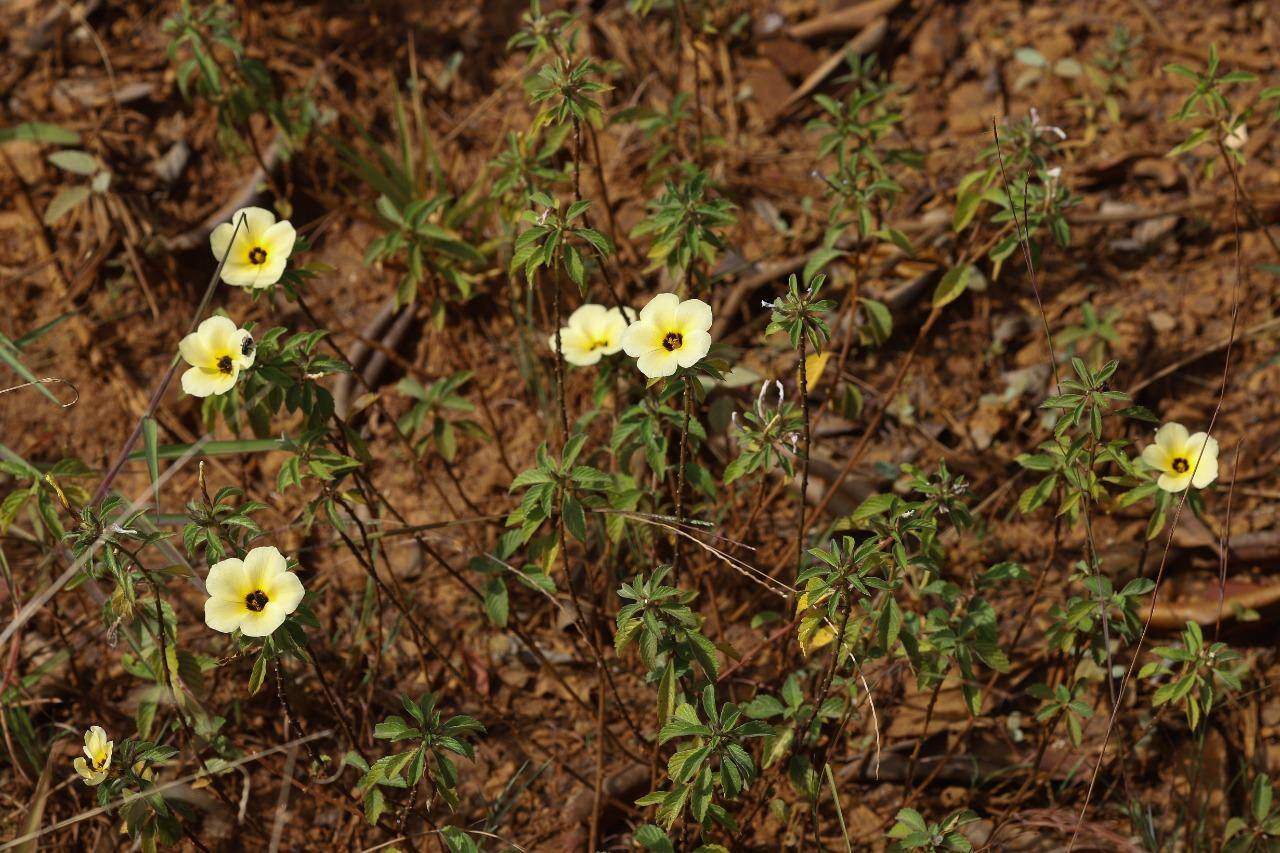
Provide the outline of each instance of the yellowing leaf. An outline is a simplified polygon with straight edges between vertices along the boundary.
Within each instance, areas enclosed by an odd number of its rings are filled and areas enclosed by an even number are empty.
[[[831,643],[835,639],[836,632],[827,622],[824,611],[817,606],[832,595],[832,591],[828,589],[814,601],[810,602],[810,595],[820,583],[816,578],[810,580],[804,592],[799,595],[796,606],[798,615],[810,611],[802,618],[798,627],[797,638],[803,654],[807,656],[813,651]]]
[[[812,389],[817,386],[823,374],[826,365],[830,357],[830,351],[824,351],[824,352],[812,354],[806,357],[805,364],[805,369],[808,388]]]
[[[797,637],[802,653],[806,656],[832,642],[835,636],[835,631],[827,625],[823,615],[813,615],[802,618],[798,628]]]

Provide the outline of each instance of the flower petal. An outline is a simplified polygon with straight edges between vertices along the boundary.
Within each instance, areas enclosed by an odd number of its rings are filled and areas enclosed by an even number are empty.
[[[1187,429],[1179,423],[1171,422],[1160,427],[1155,436],[1155,442],[1171,454],[1175,455],[1184,448],[1189,437]]]
[[[581,306],[571,313],[566,323],[567,327],[578,329],[589,334],[598,328],[607,315],[607,311],[604,306],[592,303],[586,303]]]
[[[244,234],[248,238],[257,241],[261,240],[263,235],[276,224],[276,217],[274,213],[263,208],[251,206],[237,210],[230,220],[233,228],[240,222],[237,237],[238,243],[240,234]]]
[[[250,287],[255,286],[261,266],[228,260],[222,269],[221,280],[225,283],[233,286]]]
[[[296,239],[296,230],[288,220],[282,220],[265,229],[259,238],[260,244],[267,252],[269,262],[282,261],[287,261],[293,249]]]
[[[233,371],[230,375],[214,370],[208,370],[198,367],[193,367],[185,371],[181,379],[182,388],[188,395],[201,398],[225,393],[231,389],[235,383],[239,372]]]
[[[1141,457],[1152,469],[1160,471],[1167,471],[1171,468],[1169,454],[1158,444],[1153,443],[1146,446],[1142,452]]]
[[[660,293],[653,297],[640,313],[640,322],[656,326],[668,330],[675,329],[677,313],[680,303],[679,297],[674,293]]]
[[[691,299],[680,303],[677,312],[677,323],[682,333],[688,335],[693,331],[705,332],[711,328],[713,321],[712,309],[708,304],[698,299]]]
[[[240,629],[245,636],[254,637],[267,637],[282,625],[287,615],[284,609],[273,602],[269,602],[262,611],[256,612],[245,610],[240,620]]]
[[[210,365],[214,360],[215,356],[204,337],[197,331],[184,336],[179,344],[179,352],[184,361],[193,367]]]
[[[622,348],[629,357],[638,358],[656,349],[662,349],[661,345],[663,334],[658,327],[642,320],[632,324],[625,330],[622,336]]]
[[[691,367],[708,354],[712,342],[710,334],[705,331],[694,331],[684,334],[682,345],[675,353],[679,366],[686,368]]]
[[[1198,489],[1202,489],[1210,485],[1218,478],[1219,472],[1219,465],[1216,457],[1211,459],[1206,456],[1200,462],[1194,469],[1191,481],[1193,486]]]
[[[227,558],[212,565],[205,579],[206,589],[211,597],[218,597],[234,601],[243,599],[253,588],[249,586],[243,561],[236,558]]]
[[[303,599],[305,591],[300,579],[294,572],[286,571],[273,577],[263,590],[268,598],[269,606],[277,606],[283,609],[286,615],[295,611]]]
[[[1189,437],[1187,445],[1188,457],[1193,469],[1192,484],[1195,488],[1205,488],[1217,479],[1219,472],[1219,447],[1217,439],[1210,437],[1206,432],[1200,432]]]
[[[241,622],[245,615],[250,613],[242,600],[237,602],[226,599],[212,597],[206,600],[204,607],[205,624],[213,630],[225,633],[231,633],[241,626]]]
[[[656,378],[669,376],[675,373],[679,365],[676,352],[670,352],[660,347],[647,351],[637,358],[637,368],[648,378]]]
[[[233,234],[235,230],[233,223],[223,223],[214,228],[210,235],[210,243],[213,254],[216,260],[221,262],[230,248]]]
[[[1176,493],[1181,492],[1186,489],[1191,480],[1191,474],[1189,471],[1182,474],[1162,473],[1157,481],[1157,485],[1162,489],[1169,492]]]
[[[277,283],[282,276],[287,266],[287,257],[280,255],[271,255],[267,263],[257,267],[257,273],[249,286],[255,289],[265,288]]]
[[[256,347],[253,343],[251,332],[241,329],[234,334],[230,342],[236,364],[241,369],[247,369],[254,364],[256,356]],[[247,355],[245,351],[245,345],[246,339],[250,344]]]
[[[196,333],[204,342],[207,348],[215,353],[231,349],[233,338],[238,331],[235,323],[228,317],[221,315],[214,315],[201,322],[197,328]]]
[[[249,551],[244,558],[244,569],[246,577],[246,585],[250,591],[259,590],[266,592],[276,576],[287,571],[287,560],[275,546],[260,546]]]

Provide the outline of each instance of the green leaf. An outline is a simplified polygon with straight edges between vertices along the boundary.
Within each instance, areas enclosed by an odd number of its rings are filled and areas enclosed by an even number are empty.
[[[496,626],[501,627],[506,627],[508,621],[509,607],[509,600],[507,587],[503,579],[497,576],[490,576],[486,581],[483,592],[484,596],[483,603],[485,611]]]
[[[864,297],[862,300],[867,316],[866,328],[873,343],[880,345],[889,339],[893,330],[893,319],[889,308],[881,302]]]
[[[51,226],[57,223],[68,213],[84,201],[91,194],[88,186],[78,185],[63,189],[56,195],[47,208],[43,220],[44,224]]]
[[[1029,47],[1023,47],[1015,50],[1014,57],[1016,60],[1026,65],[1037,68],[1041,68],[1046,66],[1047,62],[1044,56],[1036,49]]]
[[[33,121],[19,124],[9,128],[0,129],[0,143],[12,140],[24,140],[61,145],[78,145],[81,141],[78,133],[66,129],[54,124]]]
[[[100,170],[100,165],[97,159],[85,152],[76,150],[63,150],[51,154],[48,158],[51,163],[66,171],[85,176],[92,175]]]
[[[846,252],[833,248],[824,248],[815,251],[808,260],[803,268],[802,281],[807,282],[812,280],[816,274],[836,259],[845,256]]]
[[[652,824],[645,824],[636,828],[633,837],[636,843],[640,844],[651,853],[674,853],[674,848],[667,834],[660,828]]]
[[[566,528],[573,537],[581,542],[586,542],[585,515],[583,507],[580,501],[572,495],[566,495],[563,504],[563,517]]]
[[[940,308],[954,301],[962,295],[966,289],[973,270],[972,266],[968,264],[963,264],[948,270],[935,289],[932,299],[932,305],[934,309]]]
[[[875,494],[863,501],[850,516],[850,521],[855,524],[860,523],[886,512],[893,504],[895,496],[891,494]]]
[[[374,731],[375,738],[391,741],[419,738],[423,735],[417,728],[410,726],[401,716],[393,715],[376,724]]]

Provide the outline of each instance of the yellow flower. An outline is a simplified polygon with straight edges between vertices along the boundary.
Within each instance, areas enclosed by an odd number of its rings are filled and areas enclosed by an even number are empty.
[[[560,350],[566,362],[579,366],[588,366],[598,363],[603,356],[615,354],[622,349],[622,336],[627,326],[627,319],[618,307],[609,308],[596,304],[584,304],[570,315],[565,326],[560,329]],[[549,336],[549,345],[554,353],[556,347],[556,335]]]
[[[277,282],[283,273],[296,239],[295,228],[286,220],[277,222],[274,213],[258,207],[249,207],[236,211],[231,222],[218,225],[209,236],[214,257],[220,262],[227,258],[221,272],[221,279],[227,284],[255,289],[267,287]]]
[[[201,322],[196,331],[183,338],[179,346],[181,356],[191,367],[182,376],[182,389],[191,396],[204,397],[225,393],[233,387],[241,370],[253,365],[255,357],[255,344],[249,332],[238,328],[234,322],[224,316],[215,316]]]
[[[132,772],[140,778],[148,782],[154,781],[154,773],[152,769],[146,765],[146,761],[138,760],[132,765]]]
[[[639,319],[628,327],[622,337],[623,348],[627,355],[637,359],[637,366],[646,377],[653,378],[671,376],[679,367],[690,368],[706,355],[711,345],[712,312],[710,306],[698,299],[681,301],[675,293],[663,293],[656,296],[641,310]]]
[[[1141,458],[1152,468],[1161,472],[1157,482],[1159,487],[1169,492],[1182,492],[1189,484],[1198,489],[1206,487],[1218,478],[1218,441],[1202,431],[1191,436],[1183,425],[1172,422],[1162,426],[1157,432],[1154,443],[1144,448]]]
[[[264,637],[273,633],[297,607],[304,597],[304,589],[298,577],[288,570],[285,558],[276,547],[259,547],[250,550],[243,560],[233,558],[220,561],[212,566],[206,579],[206,585],[210,596],[204,607],[206,624],[216,631],[230,633],[238,629],[248,637]]]
[[[76,757],[72,765],[88,786],[97,786],[107,779],[113,748],[113,741],[108,740],[105,732],[100,726],[94,725],[84,734],[84,757]]]

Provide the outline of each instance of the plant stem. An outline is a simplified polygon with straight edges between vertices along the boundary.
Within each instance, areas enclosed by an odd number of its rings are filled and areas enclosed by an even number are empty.
[[[911,789],[918,760],[923,744],[927,738],[932,718],[943,681],[940,677],[932,689],[928,702],[922,730],[917,739],[909,758],[903,790],[904,801],[906,795]]]
[[[301,720],[293,711],[284,689],[280,665],[278,656],[273,656],[272,661],[276,690],[284,712],[284,740],[288,741],[290,737],[289,732],[291,721],[296,724],[301,737],[306,738],[307,734]],[[304,741],[310,760],[315,763],[317,758],[309,741]]]
[[[565,395],[562,347],[562,315],[559,253],[557,252],[553,274],[553,322],[555,330],[555,343],[556,349],[554,361],[554,369],[557,398],[563,441],[567,442],[570,434]]]
[[[799,365],[799,389],[803,420],[803,443],[800,503],[796,547],[796,577],[803,569],[806,520],[807,493],[809,481],[809,466],[811,439],[807,370],[807,336],[802,332],[800,336]]]
[[[305,648],[309,660],[317,676],[322,688],[323,693],[328,703],[334,712],[336,718],[354,747],[358,748],[359,740],[351,728],[347,720],[347,714],[338,701],[330,686],[326,676],[309,644]]]
[[[684,510],[683,497],[685,482],[685,470],[687,461],[689,428],[691,416],[690,393],[692,378],[686,373],[683,378],[684,385],[682,390],[683,422],[680,439],[678,459],[677,484],[675,499],[675,514],[678,525],[684,521]],[[674,545],[673,582],[678,579],[682,551],[681,538],[676,535]]]

